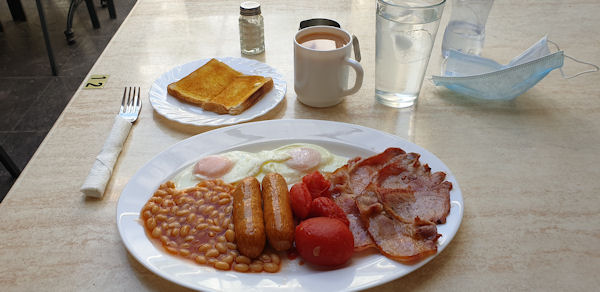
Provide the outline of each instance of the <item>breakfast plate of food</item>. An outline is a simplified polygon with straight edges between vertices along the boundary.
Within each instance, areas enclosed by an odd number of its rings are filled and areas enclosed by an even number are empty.
[[[366,289],[397,279],[423,266],[444,250],[456,234],[463,216],[463,200],[459,184],[446,165],[432,153],[415,144],[390,134],[353,124],[314,120],[271,120],[230,126],[202,133],[175,144],[152,159],[135,174],[124,188],[117,205],[117,225],[122,241],[131,254],[144,266],[161,277],[188,288],[207,291],[278,291],[292,289],[298,291],[333,291]]]
[[[287,86],[282,75],[269,65],[252,59],[228,57],[197,60],[178,66],[163,74],[153,82],[149,94],[149,99],[156,112],[168,119],[182,123],[200,126],[217,126],[234,124],[251,120],[265,114],[279,104],[284,98]]]

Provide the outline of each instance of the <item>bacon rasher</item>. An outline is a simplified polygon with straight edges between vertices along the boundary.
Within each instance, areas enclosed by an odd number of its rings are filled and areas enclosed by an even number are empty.
[[[355,250],[362,250],[371,247],[375,247],[388,257],[404,263],[414,263],[437,252],[437,240],[440,236],[437,232],[436,223],[440,224],[445,222],[450,209],[449,193],[453,185],[445,180],[445,173],[441,172],[431,173],[429,166],[420,164],[419,160],[420,154],[408,153],[399,148],[388,148],[384,152],[365,159],[356,158],[327,177],[332,183],[331,191],[334,201],[346,212],[355,241]]]

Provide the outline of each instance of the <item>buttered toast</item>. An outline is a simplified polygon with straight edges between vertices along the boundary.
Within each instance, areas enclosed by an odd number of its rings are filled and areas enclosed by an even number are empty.
[[[236,77],[224,90],[210,100],[204,103],[202,107],[207,110],[222,114],[227,114],[235,115],[239,114],[257,102],[264,94],[272,89],[273,85],[273,79],[266,77],[245,75]]]
[[[223,63],[215,59],[212,59],[190,74],[176,82],[169,84],[167,88],[168,93],[172,96],[190,103],[202,106],[202,104],[218,94],[236,77],[244,74],[235,70]]]
[[[168,93],[172,96],[179,99],[199,106],[206,110],[221,114],[227,114],[236,115],[241,113],[254,104],[266,93],[272,89],[273,85],[273,80],[268,77],[248,75],[243,74],[233,69],[227,65],[215,59],[211,59],[210,61],[187,76],[176,82],[169,84],[167,88]]]

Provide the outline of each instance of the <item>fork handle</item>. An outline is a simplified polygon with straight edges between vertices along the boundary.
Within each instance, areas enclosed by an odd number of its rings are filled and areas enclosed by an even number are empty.
[[[88,197],[102,198],[107,184],[111,177],[114,166],[121,151],[125,140],[126,140],[132,126],[130,122],[117,115],[112,128],[109,134],[88,175],[80,190]]]

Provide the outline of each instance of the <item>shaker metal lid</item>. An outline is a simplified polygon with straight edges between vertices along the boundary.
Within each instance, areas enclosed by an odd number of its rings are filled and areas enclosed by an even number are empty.
[[[248,16],[259,15],[261,12],[259,3],[252,1],[246,1],[240,4],[240,14],[246,16]]]

